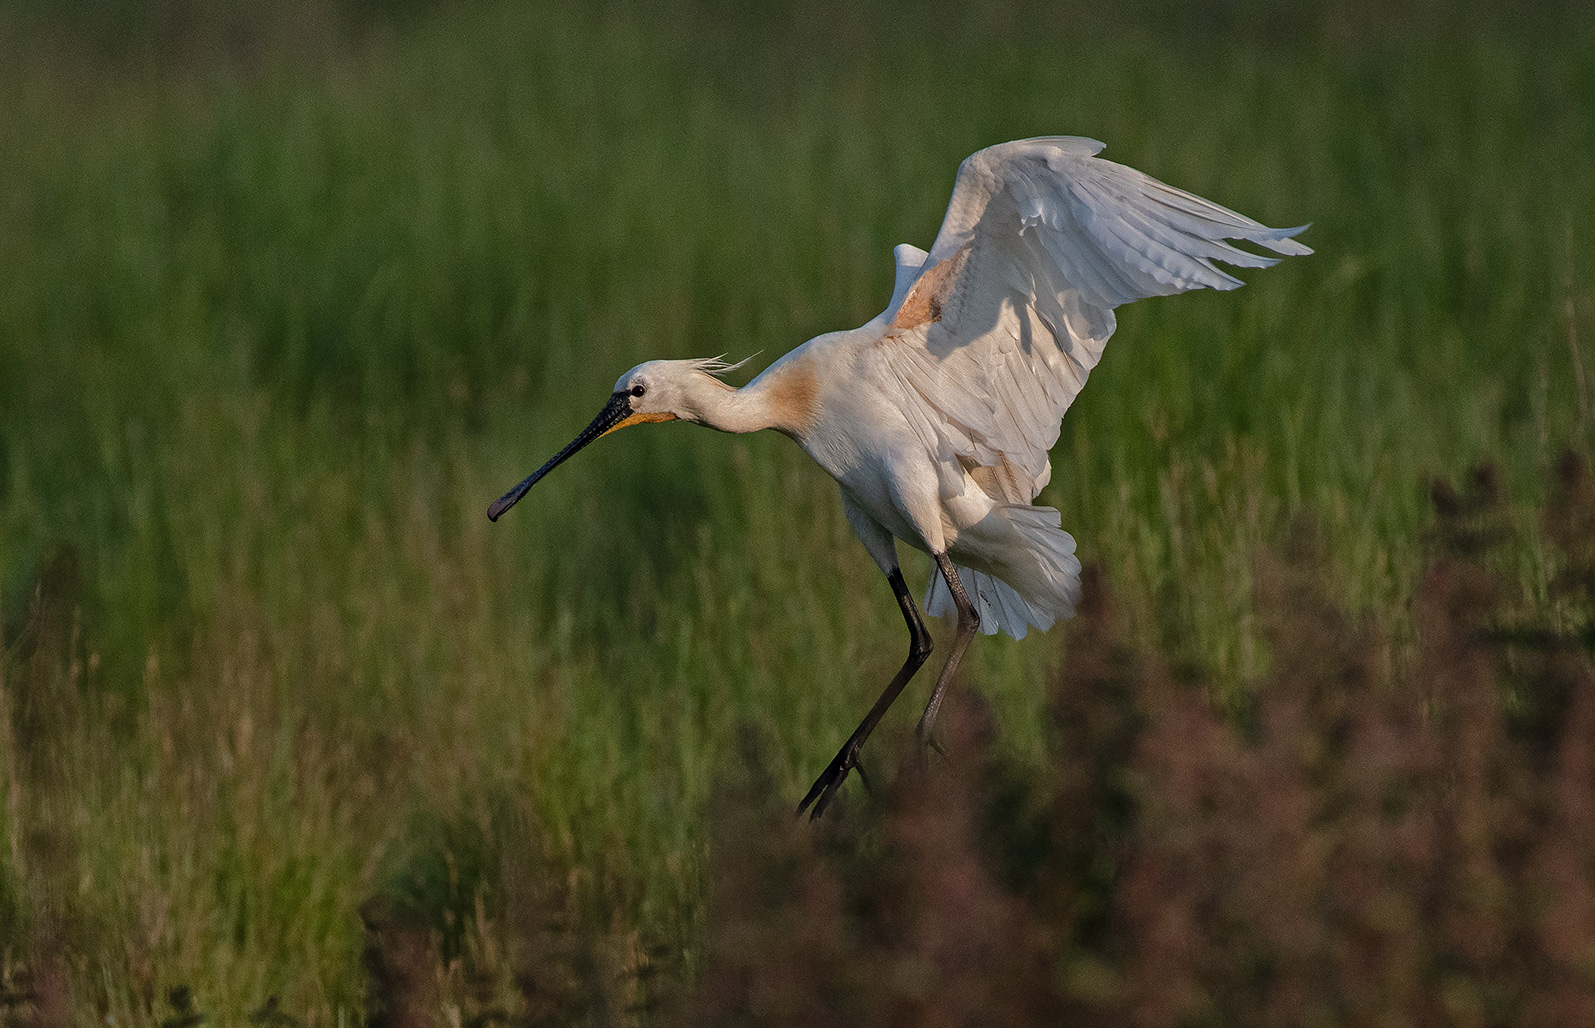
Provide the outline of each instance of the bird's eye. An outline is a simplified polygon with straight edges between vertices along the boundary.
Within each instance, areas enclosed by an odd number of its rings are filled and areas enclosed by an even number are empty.
[[[644,395],[646,391],[645,387],[640,384],[631,386],[630,394],[635,397],[640,397]]]

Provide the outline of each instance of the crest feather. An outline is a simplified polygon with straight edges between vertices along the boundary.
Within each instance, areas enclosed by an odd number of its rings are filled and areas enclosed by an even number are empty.
[[[719,377],[736,370],[747,364],[757,353],[734,363],[725,362],[725,354],[710,358],[694,359],[688,362],[692,369]]]

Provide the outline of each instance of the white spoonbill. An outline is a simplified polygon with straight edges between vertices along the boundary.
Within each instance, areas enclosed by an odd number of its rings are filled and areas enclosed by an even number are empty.
[[[1071,615],[1079,596],[1079,562],[1056,509],[1031,503],[1050,479],[1049,450],[1059,436],[1060,422],[1115,329],[1114,308],[1132,300],[1201,288],[1232,289],[1243,284],[1213,263],[1262,268],[1278,262],[1225,243],[1245,240],[1286,256],[1313,252],[1292,238],[1302,228],[1274,229],[1097,155],[1104,144],[1081,137],[1045,137],[1006,143],[975,152],[961,164],[943,224],[929,253],[907,244],[895,247],[896,283],[887,309],[862,327],[818,336],[786,354],[740,389],[717,377],[733,367],[716,359],[647,361],[621,375],[602,411],[570,444],[488,509],[494,521],[549,472],[591,441],[627,425],[679,419],[738,434],[771,428],[794,439],[839,484],[845,516],[895,592],[911,636],[907,660],[797,808],[820,816],[856,762],[866,739],[933,648],[899,566],[894,539],[930,554],[937,566],[924,604],[931,615],[957,614],[956,635],[917,729],[926,746],[945,692],[974,633],[1004,631],[1016,639]]]

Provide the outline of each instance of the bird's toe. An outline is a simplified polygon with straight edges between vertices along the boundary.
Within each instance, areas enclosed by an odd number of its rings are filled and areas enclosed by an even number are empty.
[[[857,761],[857,750],[851,739],[817,779],[798,807],[797,814],[801,815],[812,806],[810,813],[811,820],[818,819],[836,795],[850,770],[857,769],[868,790],[869,783]]]

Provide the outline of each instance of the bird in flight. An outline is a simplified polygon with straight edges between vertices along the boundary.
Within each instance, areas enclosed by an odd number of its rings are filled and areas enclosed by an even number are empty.
[[[622,374],[599,415],[570,444],[488,508],[495,521],[539,480],[592,441],[626,426],[679,419],[738,434],[771,428],[795,440],[839,485],[845,516],[895,593],[911,638],[907,660],[798,806],[818,818],[835,796],[875,726],[932,652],[932,641],[897,563],[896,540],[929,554],[937,566],[924,604],[931,616],[956,615],[955,636],[917,729],[927,747],[946,689],[975,633],[1004,631],[1016,639],[1071,616],[1080,594],[1080,564],[1056,509],[1032,503],[1050,479],[1049,451],[1059,436],[1061,420],[1115,330],[1114,307],[1137,299],[1203,288],[1232,289],[1243,284],[1213,262],[1256,269],[1278,262],[1227,243],[1242,240],[1288,256],[1313,252],[1292,237],[1306,227],[1277,230],[1097,155],[1104,144],[1083,137],[1044,137],[999,144],[969,156],[959,170],[945,219],[929,253],[907,244],[895,247],[896,277],[891,301],[881,314],[857,329],[822,334],[790,351],[740,389],[719,377],[736,366],[714,359],[648,361]]]

